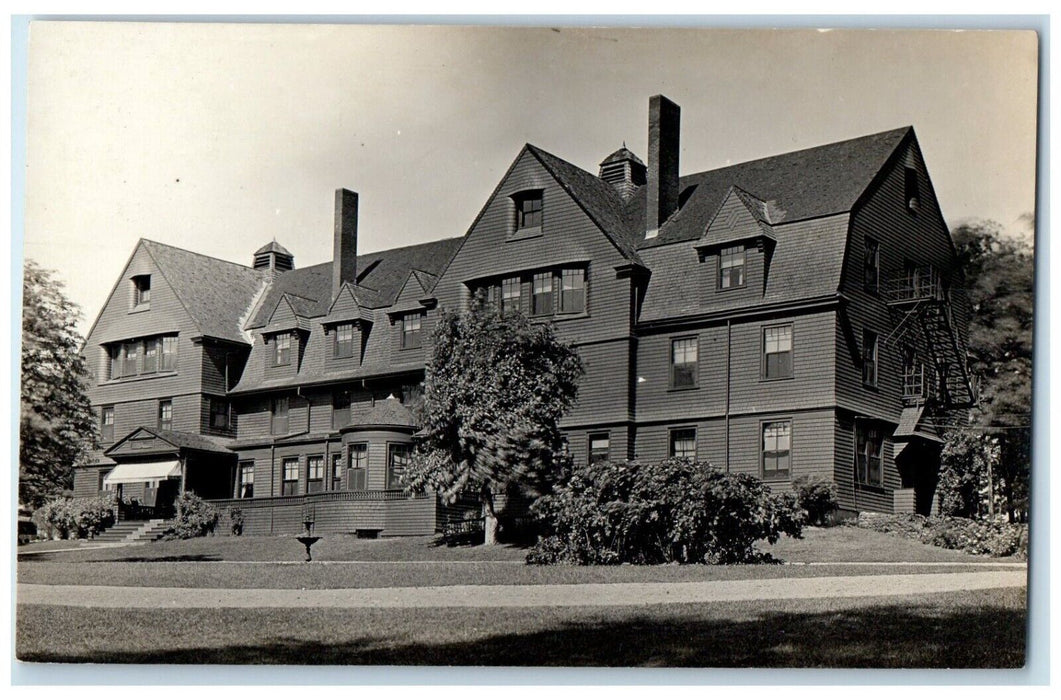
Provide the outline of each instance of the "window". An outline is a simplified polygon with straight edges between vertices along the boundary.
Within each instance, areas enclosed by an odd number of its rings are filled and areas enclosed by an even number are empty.
[[[865,386],[876,387],[878,378],[878,341],[877,334],[872,331],[863,329],[863,334],[862,357],[862,381]]]
[[[917,169],[908,166],[905,170],[905,203],[909,212],[914,213],[918,210],[920,203],[918,177]]]
[[[122,347],[123,358],[124,357],[121,376],[136,376],[139,372],[139,361],[140,341],[125,342]]]
[[[353,356],[353,332],[354,326],[352,323],[338,324],[334,330],[335,337],[334,340],[333,357],[338,358],[347,358]]]
[[[297,457],[285,458],[282,462],[282,472],[281,495],[298,495],[299,469],[299,461]]]
[[[237,498],[253,498],[254,476],[254,461],[247,462],[240,462],[238,466],[238,483]]]
[[[349,446],[349,473],[348,490],[362,490],[366,488],[366,477],[368,458],[368,446],[364,443],[356,443]]]
[[[763,478],[787,477],[790,472],[791,450],[791,421],[777,421],[762,423],[762,466]]]
[[[275,435],[281,435],[289,433],[289,397],[279,397],[272,400],[271,413],[271,433]]]
[[[763,329],[763,378],[770,379],[790,378],[793,374],[792,351],[792,325],[768,327]]]
[[[307,493],[314,493],[324,491],[324,457],[319,455],[309,457],[307,461]]]
[[[176,336],[163,336],[161,339],[162,363],[162,371],[176,371],[177,367],[178,345]]]
[[[402,316],[401,323],[402,328],[401,335],[401,348],[406,349],[421,348],[421,329],[422,317],[420,312],[409,313]]]
[[[147,374],[153,374],[159,371],[176,371],[177,336],[156,336],[138,340],[132,340],[107,346],[107,351],[109,358],[109,379],[113,380]]]
[[[608,433],[600,433],[598,434],[591,434],[588,436],[589,448],[589,464],[601,461],[605,461],[609,460],[610,441]]]
[[[143,373],[153,373],[158,370],[159,362],[159,351],[161,343],[161,339],[157,338],[153,338],[144,341],[143,348]]]
[[[101,440],[104,442],[111,442],[114,438],[114,433],[115,411],[114,406],[101,406],[100,427]]]
[[[172,430],[172,400],[166,399],[159,401],[158,410],[158,428],[161,430]]]
[[[151,279],[150,275],[139,275],[132,278],[133,286],[133,303],[134,307],[138,307],[150,304],[151,284]]]
[[[330,479],[330,490],[335,491],[341,490],[342,476],[342,466],[343,462],[341,453],[332,454],[332,459]]]
[[[581,313],[585,311],[585,270],[580,268],[569,268],[561,270],[560,313]]]
[[[228,430],[230,427],[230,405],[228,401],[220,398],[210,398],[210,427],[214,429],[223,430]]]
[[[350,420],[350,414],[351,396],[349,391],[343,390],[333,392],[332,403],[332,428],[336,430],[346,426]]]
[[[274,366],[290,365],[291,361],[291,333],[279,333],[274,338]]]
[[[542,212],[543,204],[541,191],[534,191],[520,194],[515,197],[516,209],[516,229],[519,230],[535,228],[540,228],[542,223]]]
[[[402,479],[412,451],[410,445],[400,444],[392,444],[388,446],[388,460],[387,489],[399,489],[403,488]]]
[[[902,351],[903,373],[903,397],[908,398],[924,398],[925,380],[923,363],[918,362],[915,350],[909,346],[905,346]]]
[[[532,314],[537,316],[553,314],[553,272],[542,272],[534,275],[533,280],[532,309]]]
[[[743,246],[723,248],[720,252],[719,263],[719,289],[742,288],[745,284],[745,251]]]
[[[677,389],[695,387],[697,383],[697,369],[698,337],[693,337],[675,339],[671,341],[671,363],[670,382],[671,388]]]
[[[879,242],[871,238],[865,238],[864,261],[864,290],[869,293],[873,294],[877,294],[879,289]]]
[[[686,458],[692,460],[696,459],[696,428],[682,428],[680,429],[671,429],[669,435],[670,440],[669,453],[669,457],[680,458]]]
[[[870,485],[883,485],[882,460],[882,451],[883,437],[880,428],[862,423],[856,423],[856,464],[857,476],[859,483]]]
[[[501,309],[503,313],[508,313],[520,310],[521,282],[519,277],[511,277],[503,280],[501,285],[502,293],[501,300],[502,302]]]

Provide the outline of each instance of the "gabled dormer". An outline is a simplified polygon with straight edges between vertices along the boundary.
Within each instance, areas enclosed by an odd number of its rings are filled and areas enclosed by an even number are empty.
[[[771,205],[736,186],[731,186],[718,209],[707,225],[702,236],[694,245],[701,263],[702,302],[708,305],[733,298],[750,299],[762,297],[776,240],[771,223]]]
[[[303,314],[299,313],[299,307],[304,306],[307,301],[286,292],[280,297],[266,325],[260,332],[266,351],[264,369],[268,378],[292,376],[299,371],[311,327],[309,319]]]
[[[436,307],[437,301],[431,292],[437,278],[429,273],[414,269],[409,274],[393,305],[387,309],[387,315],[391,325],[395,327],[395,335],[394,350],[399,352],[408,351],[419,351],[422,347],[425,330],[424,323],[430,310]]]
[[[373,313],[358,296],[372,290],[361,290],[355,285],[346,283],[341,286],[326,315],[320,322],[324,336],[324,354],[326,371],[340,371],[360,368],[373,322]]]

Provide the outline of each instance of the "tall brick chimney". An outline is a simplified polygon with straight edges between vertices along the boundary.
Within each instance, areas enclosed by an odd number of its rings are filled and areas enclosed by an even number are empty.
[[[656,236],[662,223],[677,210],[678,205],[680,117],[680,107],[661,94],[650,97],[649,116],[646,218],[646,238],[652,238]]]
[[[357,275],[357,266],[356,262],[357,252],[358,193],[343,189],[337,189],[335,193],[334,236],[332,280],[332,299],[336,298],[343,284],[348,282],[354,285]]]

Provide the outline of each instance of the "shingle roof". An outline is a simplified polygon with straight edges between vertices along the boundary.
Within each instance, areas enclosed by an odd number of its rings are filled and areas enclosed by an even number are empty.
[[[560,183],[582,206],[626,258],[634,262],[640,262],[636,249],[637,232],[630,229],[624,215],[625,203],[613,186],[586,171],[528,143],[527,148]]]
[[[361,255],[356,259],[359,272],[356,294],[359,303],[375,309],[393,304],[412,269],[416,269],[434,275],[440,273],[454,253],[462,239],[451,238]],[[317,317],[327,315],[332,299],[332,264],[328,262],[279,274],[260,303],[248,328],[259,328],[265,325],[283,294],[298,296],[300,300],[294,310],[302,316]]]
[[[360,427],[389,426],[409,428],[417,428],[418,424],[410,410],[397,399],[392,396],[378,402],[368,411],[353,418],[348,427]]]
[[[730,188],[735,185],[765,201],[769,208],[771,223],[778,224],[850,211],[903,139],[912,132],[911,126],[761,159],[682,177],[679,183],[680,199],[685,201],[679,211],[662,226],[658,236],[641,242],[638,248],[643,249],[696,239],[702,235],[704,226],[718,209]]]
[[[145,427],[143,429],[179,447],[203,451],[223,453],[230,452],[229,448],[230,440],[204,435],[179,431],[165,430]]]
[[[264,287],[267,277],[264,273],[239,264],[203,255],[179,248],[144,239],[142,242],[177,297],[188,312],[201,333],[205,336],[237,342],[248,342],[240,329],[251,306]]]
[[[762,237],[772,240],[776,240],[769,221],[766,203],[733,185],[726,196],[721,206],[707,226],[703,236],[697,242],[697,247],[714,246],[751,238]]]
[[[279,244],[274,240],[255,251],[254,255],[273,252],[284,255],[291,256],[291,253],[285,248]]]
[[[607,164],[629,160],[640,165],[644,165],[643,161],[627,148],[624,142],[622,147],[611,154],[600,163],[601,167]]]

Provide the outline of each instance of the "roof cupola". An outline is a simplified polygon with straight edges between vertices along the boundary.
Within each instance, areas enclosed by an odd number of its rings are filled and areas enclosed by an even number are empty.
[[[646,166],[636,155],[627,148],[624,142],[621,148],[614,152],[601,162],[599,175],[600,179],[612,185],[624,200],[629,199],[639,187],[646,183]]]
[[[294,259],[292,254],[282,246],[275,240],[257,250],[254,255],[253,268],[257,270],[268,270],[274,272],[282,272],[294,269]]]

